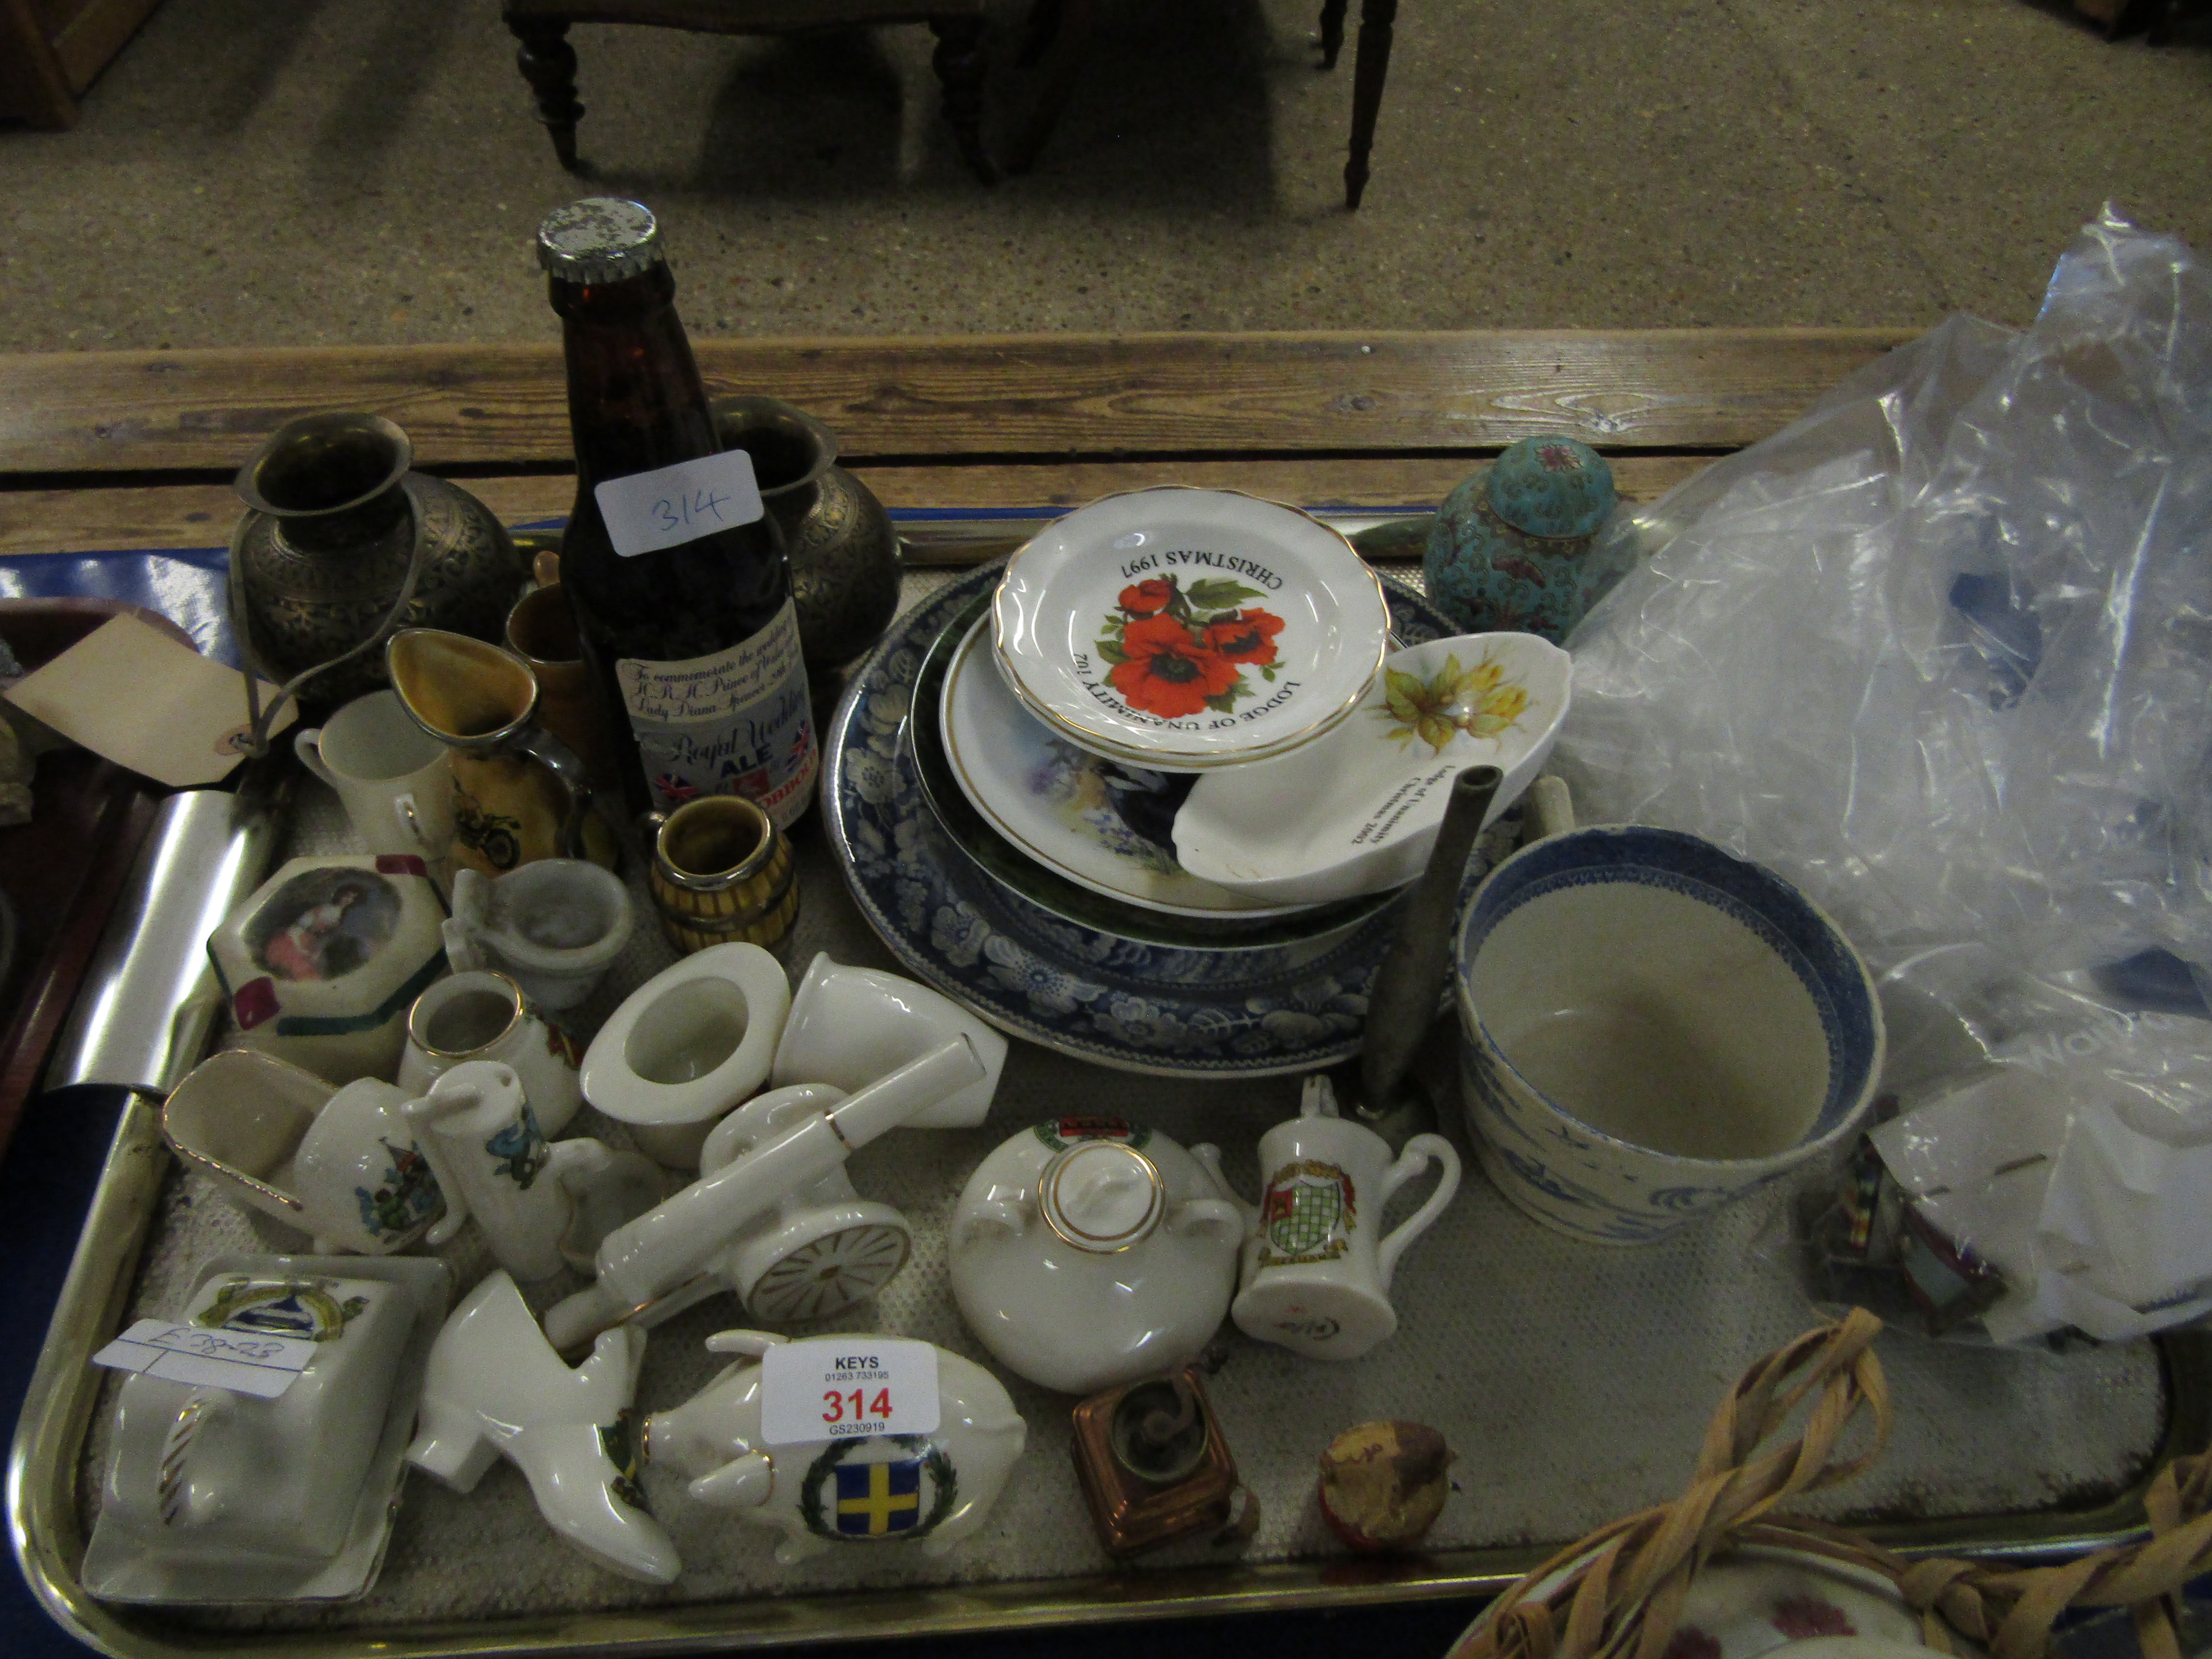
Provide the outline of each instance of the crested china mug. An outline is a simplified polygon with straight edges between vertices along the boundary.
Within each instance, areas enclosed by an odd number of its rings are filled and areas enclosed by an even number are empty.
[[[1268,1130],[1259,1146],[1265,1186],[1261,1204],[1248,1231],[1242,1261],[1242,1289],[1231,1308],[1231,1319],[1245,1334],[1311,1358],[1350,1361],[1390,1337],[1399,1322],[1387,1292],[1402,1251],[1437,1219],[1457,1191],[1462,1162],[1450,1143],[1433,1133],[1413,1136],[1394,1162],[1387,1142],[1364,1125],[1340,1117],[1327,1079],[1308,1079],[1299,1117]],[[1382,1213],[1392,1195],[1433,1163],[1441,1173],[1436,1188],[1413,1214],[1386,1235],[1381,1230]]]
[[[466,1062],[498,1061],[514,1070],[539,1130],[548,1138],[562,1133],[582,1104],[580,1049],[565,1030],[541,1016],[514,980],[503,974],[482,969],[454,974],[432,985],[417,998],[408,1013],[406,1047],[397,1072],[397,1084],[412,1097],[428,1094],[434,1079]]]
[[[384,690],[355,700],[336,712],[322,727],[296,732],[294,744],[300,760],[337,794],[366,850],[371,854],[415,854],[435,863],[446,859],[454,832],[452,775],[445,764],[446,747],[410,720],[396,694]]]

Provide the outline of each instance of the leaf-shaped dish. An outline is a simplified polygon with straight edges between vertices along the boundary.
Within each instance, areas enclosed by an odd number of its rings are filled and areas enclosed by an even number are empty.
[[[1547,759],[1570,701],[1572,664],[1568,653],[1533,634],[1456,635],[1395,653],[1350,720],[1291,755],[1205,774],[1176,815],[1173,834],[1176,857],[1186,872],[1259,903],[1316,903],[1395,887],[1413,878],[1427,863],[1455,774],[1469,765],[1494,764],[1506,774],[1486,821],[1492,821],[1517,799]]]

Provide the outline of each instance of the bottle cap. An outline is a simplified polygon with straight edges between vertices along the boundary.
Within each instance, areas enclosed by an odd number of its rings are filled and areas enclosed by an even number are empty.
[[[559,280],[582,284],[601,283],[640,275],[664,260],[654,215],[641,204],[614,198],[593,198],[574,202],[553,210],[542,222],[537,238],[538,261],[544,270]]]

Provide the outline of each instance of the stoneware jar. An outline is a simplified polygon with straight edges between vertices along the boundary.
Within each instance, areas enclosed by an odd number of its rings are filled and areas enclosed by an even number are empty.
[[[238,908],[208,940],[208,950],[235,1027],[234,1043],[304,1065],[334,1084],[393,1074],[406,1040],[406,1014],[417,996],[447,969],[441,931],[447,910],[423,858],[386,854],[291,860]]]
[[[984,1369],[943,1348],[936,1351],[939,1425],[927,1434],[866,1436],[769,1449],[762,1437],[763,1370],[757,1358],[786,1338],[753,1331],[728,1331],[708,1339],[710,1352],[745,1355],[684,1403],[647,1418],[647,1458],[689,1479],[690,1497],[785,1534],[776,1551],[778,1562],[790,1565],[841,1545],[913,1541],[932,1555],[944,1553],[981,1527],[1026,1443],[1026,1428],[1003,1386]]]
[[[1429,598],[1468,632],[1526,630],[1561,644],[1599,590],[1599,574],[1590,559],[1592,545],[1617,499],[1608,464],[1589,447],[1565,436],[1541,436],[1522,440],[1507,449],[1492,466],[1464,481],[1446,497],[1430,531],[1423,567]]]
[[[1219,1175],[1218,1150],[1202,1144],[1188,1151],[1153,1130],[1115,1118],[1063,1116],[1019,1133],[986,1157],[963,1188],[947,1231],[951,1283],[965,1322],[1002,1364],[1045,1387],[1079,1395],[1171,1368],[1197,1355],[1218,1327],[1233,1292],[1244,1214]]]

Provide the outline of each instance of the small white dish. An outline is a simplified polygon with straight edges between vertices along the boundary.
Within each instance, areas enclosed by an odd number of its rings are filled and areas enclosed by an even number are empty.
[[[1495,821],[1532,782],[1550,755],[1571,696],[1572,659],[1566,652],[1531,633],[1494,633],[1442,639],[1395,652],[1351,720],[1291,755],[1203,775],[1178,812],[1172,834],[1181,866],[1194,877],[1258,903],[1314,904],[1392,889],[1417,878],[1428,861],[1456,773],[1471,765],[1496,765],[1505,774],[1485,822]]]
[[[1261,919],[1289,913],[1285,908],[1253,901],[1186,873],[1170,849],[1132,830],[1115,803],[1115,791],[1146,781],[1145,769],[1124,769],[1057,736],[1020,704],[993,663],[985,620],[979,619],[946,672],[939,703],[939,728],[948,762],[963,793],[994,829],[1034,861],[1087,890],[1154,911],[1196,919]]]
[[[382,1563],[428,1358],[444,1317],[452,1280],[444,1264],[432,1260],[224,1255],[204,1266],[183,1317],[189,1322],[264,1335],[309,1336],[318,1346],[313,1358],[283,1395],[267,1400],[137,1374],[122,1383],[103,1501],[84,1562],[85,1586],[106,1601],[216,1604],[354,1598],[370,1588]]]
[[[1166,487],[1110,495],[1062,517],[1011,557],[993,602],[994,655],[1010,688],[1039,720],[1077,745],[1127,764],[1163,770],[1203,770],[1279,755],[1310,740],[1348,717],[1377,674],[1388,647],[1389,614],[1379,579],[1340,533],[1297,509],[1237,492]]]

